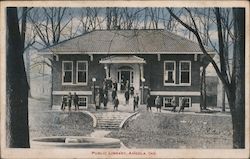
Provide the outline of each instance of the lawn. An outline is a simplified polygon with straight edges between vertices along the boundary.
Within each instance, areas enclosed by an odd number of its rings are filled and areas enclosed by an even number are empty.
[[[110,137],[118,138],[129,148],[213,148],[232,148],[232,130],[231,117],[228,115],[212,115],[196,114],[174,113],[151,113],[144,111],[142,111],[139,116],[133,118],[128,121],[124,128],[118,131],[114,131],[107,135]]]
[[[44,100],[30,99],[29,100],[29,117],[30,137],[32,138],[37,137],[58,136],[84,136],[89,135],[92,131],[93,133],[93,121],[91,117],[81,112],[77,112],[71,111],[73,112],[54,111],[48,110],[48,106],[49,104],[48,100],[42,99]]]

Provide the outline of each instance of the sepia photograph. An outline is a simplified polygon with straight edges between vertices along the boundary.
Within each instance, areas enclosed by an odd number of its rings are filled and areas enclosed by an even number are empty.
[[[174,5],[167,4],[151,6],[143,5],[103,5],[66,5],[69,3],[48,6],[42,3],[33,3],[24,5],[6,4],[1,7],[1,29],[4,33],[1,42],[1,80],[1,151],[4,158],[170,158],[198,158],[202,156],[208,158],[221,157],[225,154],[233,156],[240,155],[234,158],[249,158],[249,76],[249,23],[249,3],[244,3],[233,6],[213,5],[190,6]],[[15,152],[22,155],[14,156]],[[76,152],[71,157],[70,152]]]

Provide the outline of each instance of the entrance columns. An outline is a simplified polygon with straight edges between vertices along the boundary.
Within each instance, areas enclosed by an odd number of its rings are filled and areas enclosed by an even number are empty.
[[[141,80],[144,79],[144,69],[143,64],[139,64],[140,66],[140,76],[141,74],[140,78]]]
[[[109,69],[108,64],[104,64],[105,73],[106,75],[106,79],[110,78],[109,77]]]

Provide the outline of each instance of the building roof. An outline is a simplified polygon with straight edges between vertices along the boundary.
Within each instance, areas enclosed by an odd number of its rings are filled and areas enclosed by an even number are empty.
[[[57,44],[41,50],[41,52],[52,52],[56,54],[82,54],[86,53],[91,54],[106,54],[110,53],[115,54],[140,54],[165,53],[191,54],[201,54],[202,52],[198,44],[192,41],[170,32],[165,30],[160,29],[158,30],[96,30],[59,43]],[[213,49],[206,48],[208,52],[213,52]]]

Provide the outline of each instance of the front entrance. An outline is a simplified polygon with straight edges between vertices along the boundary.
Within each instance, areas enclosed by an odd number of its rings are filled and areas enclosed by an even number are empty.
[[[118,72],[118,84],[120,87],[120,89],[118,87],[118,90],[122,90],[126,90],[126,85],[127,87],[129,83],[129,87],[132,87],[134,82],[133,81],[134,72],[133,72],[132,68],[129,69],[119,69]]]
[[[104,64],[105,74],[106,74],[106,78],[110,78],[113,82],[117,82],[117,86],[118,90],[123,92],[126,88],[126,83],[130,82],[129,83],[130,87],[134,87],[134,91],[138,93],[140,92],[140,80],[144,77],[143,72],[144,72],[143,67],[144,69],[143,64],[145,64],[146,63],[144,59],[136,56],[134,55],[112,55],[114,56],[109,56],[102,59],[100,61],[101,64]]]

